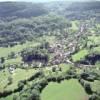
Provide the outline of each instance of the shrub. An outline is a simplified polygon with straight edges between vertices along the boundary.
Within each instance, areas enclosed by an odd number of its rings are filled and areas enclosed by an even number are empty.
[[[30,81],[34,80],[34,79],[39,77],[40,76],[44,74],[42,73],[44,72],[40,71],[36,73],[29,78],[28,81]]]
[[[13,100],[17,100],[17,95],[13,95]]]
[[[87,78],[88,76],[89,78],[89,74],[84,72],[84,73],[81,74],[81,78],[86,80]]]
[[[45,79],[43,79],[39,84],[43,89],[47,84],[48,86],[48,81]]]
[[[31,94],[30,95],[27,99],[28,100],[40,100],[40,92],[38,90],[34,89],[33,89]]]
[[[6,91],[0,92],[0,98],[3,97],[5,97],[12,94],[12,91],[10,90],[8,91]]]
[[[52,72],[56,72],[56,67],[53,67],[52,70]]]
[[[85,83],[84,88],[87,94],[89,94],[89,95],[93,93],[90,85],[91,84]]]
[[[50,81],[56,82],[57,80],[58,79],[54,76],[50,77],[48,77],[47,80],[48,82],[52,82]]]
[[[12,77],[8,77],[8,85],[12,84],[13,81],[11,80],[13,80]]]
[[[24,83],[21,81],[19,81],[18,86],[18,87],[21,91],[24,86]]]
[[[90,96],[89,99],[90,100],[100,100],[100,96],[96,95],[98,94],[94,94]]]
[[[92,82],[94,82],[95,78],[96,77],[90,76],[89,77],[88,76],[86,80]]]
[[[80,84],[83,86],[85,85],[83,84],[85,84],[83,79],[79,79]]]
[[[59,83],[63,80],[65,79],[64,76],[61,75],[57,77],[57,82]]]
[[[70,78],[71,80],[71,76],[69,75],[65,75],[65,79],[69,80]]]

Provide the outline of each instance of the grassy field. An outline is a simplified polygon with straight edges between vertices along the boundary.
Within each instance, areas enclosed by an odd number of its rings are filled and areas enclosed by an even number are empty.
[[[64,72],[65,72],[69,70],[70,69],[70,65],[68,64],[63,63],[58,66],[61,67],[63,73]]]
[[[41,94],[41,98],[43,98],[40,100],[88,100],[88,96],[85,92],[81,85],[79,84],[77,80],[73,79],[69,80],[66,80],[59,84],[57,83],[53,83],[53,82],[48,85],[43,91]]]
[[[12,59],[10,59],[5,61],[5,65],[9,65],[9,64],[13,65],[11,64],[20,64],[22,61],[22,59],[19,55],[19,57]]]
[[[5,71],[0,71],[0,91],[3,91],[5,86],[6,86],[8,82],[8,78],[10,75],[10,74],[6,68]]]
[[[12,52],[18,53],[19,52],[26,48],[33,47],[34,47],[40,44],[41,42],[46,41],[50,43],[53,43],[55,41],[55,37],[53,36],[42,36],[44,37],[39,37],[41,38],[37,39],[37,41],[34,41],[34,40],[30,42],[27,41],[27,42],[21,45],[19,44],[13,47],[0,47],[0,57],[7,57],[9,53],[10,54]]]
[[[93,36],[88,36],[88,40],[92,42],[92,44],[100,44],[99,39],[100,41],[100,36],[92,35]]]
[[[13,47],[0,47],[0,57],[7,57],[9,53],[10,54],[12,52],[13,52],[17,53],[21,51],[25,48],[27,48],[31,46],[33,46],[33,47],[38,45],[41,44],[33,41],[31,42],[27,42],[22,45],[20,45],[20,44]]]
[[[78,61],[82,59],[84,59],[85,56],[88,55],[88,50],[86,49],[82,50],[81,50],[77,53],[73,55],[72,54],[72,58],[74,62]]]
[[[1,75],[0,80],[0,91],[3,91],[5,86],[7,85],[8,81],[8,77],[11,76],[13,80],[12,79],[13,83],[12,84],[7,86],[5,89],[7,90],[11,89],[10,90],[16,89],[14,88],[17,88],[17,85],[20,80],[23,80],[28,78],[33,75],[36,71],[35,69],[31,69],[27,70],[17,68],[14,73],[15,74],[10,74],[6,68],[5,72],[1,71],[3,72],[0,72],[0,77]]]
[[[43,68],[43,70],[46,76],[53,75],[55,75],[63,73],[69,70],[70,69],[70,65],[69,64],[61,63],[63,64],[59,64],[59,68],[60,67],[62,71],[52,72],[52,67]]]
[[[78,30],[79,29],[77,25],[80,23],[76,20],[77,21],[73,21],[71,22],[72,24],[72,29],[74,30]]]

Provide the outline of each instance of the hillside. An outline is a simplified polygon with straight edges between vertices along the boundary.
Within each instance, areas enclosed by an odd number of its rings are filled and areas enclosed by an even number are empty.
[[[42,15],[47,13],[46,9],[44,8],[44,4],[40,3],[36,4],[38,3],[32,4],[34,3],[17,2],[0,2],[0,17],[3,18],[8,18],[6,17],[10,18],[8,17],[22,18],[26,18],[33,17],[34,15],[34,17]]]
[[[56,2],[36,3],[14,2],[0,2],[0,100],[67,100],[65,99],[72,100],[100,100],[100,5],[99,7],[100,2],[65,2],[58,1]]]
[[[21,43],[32,40],[34,36],[35,37],[41,35],[41,36],[44,34],[48,34],[48,31],[51,32],[53,31],[53,32],[58,29],[59,26],[60,28],[60,23],[63,24],[61,23],[65,24],[64,22],[64,18],[70,20],[76,20],[74,19],[81,20],[87,20],[93,18],[94,18],[99,22],[100,15],[99,14],[100,9],[99,4],[99,2],[87,2],[82,3],[76,2],[78,3],[72,3],[60,2],[42,3],[33,3],[15,2],[1,2],[0,5],[0,15],[1,19],[0,24],[0,45],[3,46],[8,46],[8,44],[14,45],[18,43]],[[45,19],[46,19],[51,22],[49,23],[50,22],[47,23]],[[52,30],[53,26],[55,26],[54,31],[53,29]],[[90,5],[89,7],[87,6]],[[33,18],[36,17],[38,18]],[[42,16],[44,17],[41,17]]]

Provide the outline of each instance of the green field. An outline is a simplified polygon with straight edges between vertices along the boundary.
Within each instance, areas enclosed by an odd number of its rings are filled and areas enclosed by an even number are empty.
[[[3,72],[0,72],[0,77],[1,75],[0,80],[0,91],[3,91],[5,86],[7,85],[8,81],[8,77],[11,76],[13,80],[12,79],[13,83],[12,84],[7,86],[6,89],[7,90],[12,90],[18,87],[17,86],[17,85],[20,80],[23,80],[28,78],[33,75],[36,71],[35,69],[31,69],[27,70],[17,68],[15,71],[15,73],[11,75],[6,68],[5,72],[1,71]]]
[[[81,50],[77,53],[73,55],[72,56],[73,61],[75,62],[85,58],[86,55],[88,55],[88,50],[86,49],[82,49],[84,50]]]
[[[88,96],[85,92],[81,85],[80,85],[76,79],[72,79],[70,80],[66,80],[59,84],[57,83],[53,83],[53,82],[48,85],[43,91],[41,95],[41,97],[42,99],[40,100],[88,100]]]
[[[27,42],[22,45],[19,44],[13,47],[0,47],[0,57],[7,57],[9,53],[10,54],[12,52],[18,53],[19,52],[28,47],[32,46],[33,47],[39,45],[39,43],[33,41],[31,42]]]
[[[41,37],[36,40],[30,41],[32,42],[27,41],[27,42],[21,45],[22,44],[19,44],[13,47],[0,47],[0,57],[6,57],[12,52],[18,53],[19,52],[26,48],[34,47],[40,44],[41,42],[46,41],[50,43],[53,43],[55,41],[55,37],[53,36],[48,37],[50,36],[44,36],[42,37]]]
[[[76,20],[77,21],[73,21],[71,22],[72,26],[71,29],[72,27],[72,29],[77,31],[79,29],[78,26],[79,22]]]
[[[99,39],[100,41],[100,36],[92,35],[93,36],[88,36],[88,41],[89,39],[92,43],[93,45],[93,43],[96,44],[100,44]]]

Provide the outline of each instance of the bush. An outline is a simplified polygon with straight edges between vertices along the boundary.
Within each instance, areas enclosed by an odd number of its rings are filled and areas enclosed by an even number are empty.
[[[18,86],[19,90],[22,90],[24,86],[24,83],[21,81],[19,81]]]
[[[33,86],[34,88],[35,89],[41,92],[42,90],[42,86],[38,83]]]
[[[70,75],[66,75],[65,78],[66,79],[68,80],[72,78],[71,77]]]
[[[45,79],[43,79],[40,83],[39,81],[39,85],[40,85],[42,89],[46,87],[47,84],[48,86],[48,81]]]
[[[81,74],[81,78],[86,80],[87,78],[88,76],[89,78],[89,74],[84,72],[84,73]]]
[[[2,64],[3,63],[5,62],[5,58],[3,57],[0,58]]]
[[[96,77],[90,76],[89,77],[88,76],[86,80],[92,82],[94,82],[95,78]]]
[[[56,72],[56,68],[54,66],[52,69],[52,72]]]
[[[42,73],[44,72],[40,71],[36,73],[29,78],[28,81],[30,81],[34,80],[34,79],[39,77],[40,76],[44,74]]]
[[[40,100],[40,92],[38,90],[34,89],[33,89],[31,94],[30,95],[27,99],[28,100]]]
[[[85,84],[83,79],[79,79],[80,84],[83,86],[85,85],[83,84]]]
[[[63,80],[65,79],[64,76],[61,75],[57,77],[57,82],[59,83]]]
[[[91,95],[93,93],[90,85],[91,84],[85,83],[84,88],[87,94]]]
[[[49,82],[53,82],[51,81],[56,82],[57,80],[58,79],[54,76],[50,77],[48,77],[47,80]]]
[[[13,80],[12,77],[8,77],[8,85],[12,84],[13,81],[11,80]]]
[[[99,96],[95,94],[94,94],[90,96],[89,99],[90,100],[100,100],[100,96]]]
[[[0,98],[3,97],[5,97],[12,94],[12,91],[10,90],[8,91],[0,92]]]
[[[17,100],[17,95],[13,95],[13,100]]]

